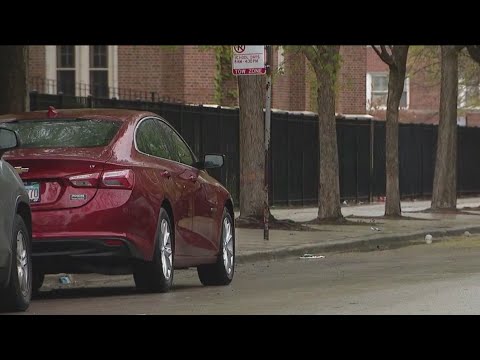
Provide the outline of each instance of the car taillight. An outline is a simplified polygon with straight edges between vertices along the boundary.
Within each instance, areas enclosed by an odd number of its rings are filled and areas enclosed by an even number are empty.
[[[109,188],[132,189],[134,184],[134,175],[133,171],[128,169],[128,170],[109,171],[105,171],[102,175],[101,187]]]
[[[99,182],[100,173],[93,173],[89,174],[85,174],[69,177],[69,180],[74,187],[87,187],[94,188],[98,186]]]

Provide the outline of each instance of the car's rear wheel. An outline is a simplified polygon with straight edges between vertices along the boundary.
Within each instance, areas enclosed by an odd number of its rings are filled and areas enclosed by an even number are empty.
[[[136,286],[139,290],[154,292],[169,292],[173,282],[174,268],[173,264],[174,258],[174,231],[172,227],[170,217],[165,209],[161,208],[155,244],[155,249],[152,261],[143,263],[138,265],[134,272],[134,278]]]
[[[223,214],[222,221],[222,228],[220,242],[220,251],[216,263],[212,264],[198,266],[197,270],[199,278],[202,284],[208,286],[222,286],[230,284],[234,276],[235,264],[235,233],[234,224],[231,215],[225,207]]]
[[[29,232],[24,221],[20,215],[16,215],[14,221],[14,225],[12,253],[12,264],[9,283],[8,287],[0,291],[0,309],[8,311],[25,311],[29,306],[31,300],[32,290],[32,278],[31,255],[31,245]]]

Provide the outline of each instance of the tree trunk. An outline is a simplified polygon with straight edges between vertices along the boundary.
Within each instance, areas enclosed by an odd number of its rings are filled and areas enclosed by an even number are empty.
[[[406,66],[408,46],[395,46],[392,51],[393,65],[389,66],[389,76],[386,121],[386,190],[385,216],[401,216],[400,190],[399,187],[399,155],[398,132],[399,106],[403,92],[406,70]]]
[[[28,84],[27,86],[28,76],[28,46],[0,46],[0,114],[20,112],[28,111],[29,107]]]
[[[437,148],[431,209],[455,209],[457,197],[456,190],[456,172],[457,168],[456,164],[457,144],[457,107],[458,85],[458,49],[454,46],[441,46],[441,80],[440,103],[440,116],[438,129]]]
[[[336,130],[335,101],[335,84],[337,72],[335,63],[338,59],[340,46],[324,46],[325,52],[327,56],[320,58],[322,62],[314,66],[317,78],[317,97],[319,121],[320,163],[318,217],[321,220],[334,220],[343,218],[341,211],[340,198],[337,139]]]
[[[264,184],[265,159],[264,142],[264,109],[265,81],[263,76],[250,75],[248,76],[238,76],[239,101],[240,113],[240,218],[252,218],[263,219],[263,215],[265,199]]]

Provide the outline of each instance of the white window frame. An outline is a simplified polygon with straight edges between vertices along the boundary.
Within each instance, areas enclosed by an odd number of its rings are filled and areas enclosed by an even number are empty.
[[[80,88],[84,86],[89,89],[90,81],[90,70],[89,45],[75,45],[75,78],[76,84],[81,86],[75,86],[76,96],[84,95]],[[57,94],[57,59],[56,52],[57,50],[55,45],[45,45],[46,75],[46,82],[44,91],[48,94]],[[108,46],[108,85],[110,90],[109,97],[111,98],[115,97],[118,98],[118,48],[117,44],[112,46]]]
[[[372,77],[381,75],[386,76],[390,74],[387,72],[368,72],[366,75],[366,109],[371,111],[372,107],[371,105],[372,99]],[[406,107],[400,107],[400,109],[409,109],[410,103],[410,79],[406,76],[404,84],[404,91],[406,91]],[[386,108],[386,104],[375,107],[378,109],[383,110],[387,109]]]
[[[480,109],[480,100],[478,106],[466,106],[466,100],[467,88],[473,86],[469,86],[465,85],[465,79],[461,78],[459,79],[458,92],[458,96],[459,100],[458,101],[457,108],[468,109],[476,110]],[[479,85],[479,91],[480,89],[480,83]]]
[[[283,46],[278,46],[277,57],[277,72],[282,75],[285,74],[285,58],[284,53],[285,55],[285,50]]]

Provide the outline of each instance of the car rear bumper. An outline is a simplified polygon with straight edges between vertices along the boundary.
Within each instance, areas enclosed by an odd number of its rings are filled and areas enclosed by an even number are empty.
[[[99,189],[95,197],[87,204],[81,207],[65,209],[45,209],[38,207],[32,207],[32,221],[34,249],[40,249],[43,253],[49,243],[56,244],[66,241],[89,241],[91,253],[96,249],[100,253],[108,253],[115,249],[101,247],[103,239],[125,239],[128,249],[131,245],[142,254],[143,259],[148,260],[152,259],[157,222],[153,210],[147,206],[148,204],[140,201],[133,195],[131,190],[119,190]],[[83,251],[77,254],[82,255]]]
[[[122,274],[131,272],[129,268],[143,259],[143,256],[129,239],[108,237],[106,238],[55,239],[44,239],[38,240],[34,239],[32,243],[32,254],[34,267],[44,273],[59,273],[63,272],[72,273],[90,273],[94,272],[110,274]]]

